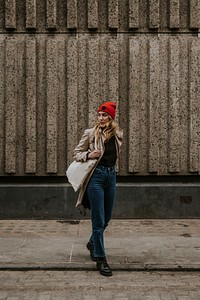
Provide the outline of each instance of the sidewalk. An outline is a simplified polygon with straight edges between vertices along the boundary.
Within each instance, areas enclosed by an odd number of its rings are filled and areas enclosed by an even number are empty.
[[[105,244],[108,261],[113,270],[200,270],[200,220],[197,219],[189,220],[178,219],[180,220],[112,220],[105,234]],[[19,220],[15,221],[11,220],[0,220],[0,270],[30,270],[34,269],[65,270],[92,270],[96,268],[95,263],[90,260],[89,253],[85,246],[91,231],[91,224],[89,220],[55,221],[41,221],[33,220],[27,221]]]

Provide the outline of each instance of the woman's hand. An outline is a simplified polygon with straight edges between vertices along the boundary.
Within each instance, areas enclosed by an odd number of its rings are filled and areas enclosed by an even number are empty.
[[[99,158],[101,155],[101,151],[99,150],[95,150],[91,152],[88,154],[88,159],[92,159]]]

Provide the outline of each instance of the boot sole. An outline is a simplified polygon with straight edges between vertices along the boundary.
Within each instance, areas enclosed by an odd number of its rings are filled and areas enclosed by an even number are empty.
[[[108,277],[111,277],[112,275],[112,273],[105,273],[101,271],[99,271],[101,275]]]

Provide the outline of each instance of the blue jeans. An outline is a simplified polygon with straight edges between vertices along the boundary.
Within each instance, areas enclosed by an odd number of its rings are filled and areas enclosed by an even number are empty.
[[[113,208],[115,200],[116,186],[116,176],[115,167],[97,166],[88,184],[87,189],[87,194],[91,207],[92,234],[89,241],[93,244],[94,248],[94,257],[105,257],[104,240],[104,231],[108,224],[111,218]]]

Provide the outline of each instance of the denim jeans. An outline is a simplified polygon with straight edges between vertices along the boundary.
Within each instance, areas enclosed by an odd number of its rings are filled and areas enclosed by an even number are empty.
[[[90,202],[91,208],[92,233],[90,240],[94,247],[94,257],[105,257],[104,240],[104,231],[108,224],[111,218],[113,208],[115,200],[116,184],[116,176],[115,167],[97,166],[88,184],[87,189],[87,195]]]

